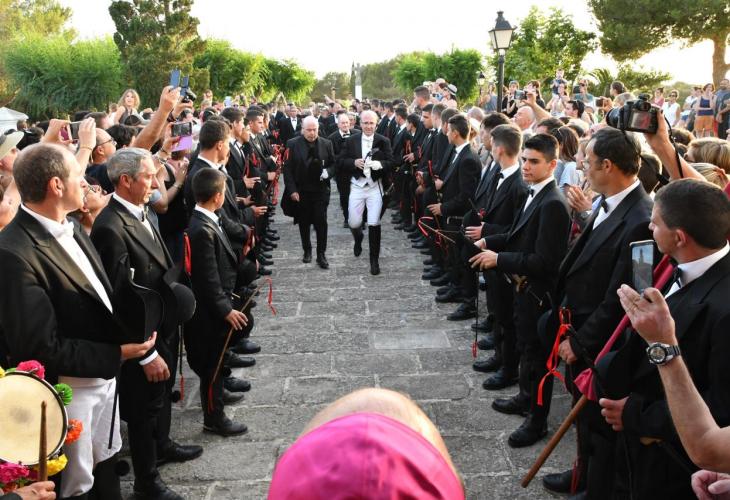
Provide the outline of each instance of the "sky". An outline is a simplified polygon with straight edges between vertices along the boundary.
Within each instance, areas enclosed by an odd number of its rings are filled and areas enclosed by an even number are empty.
[[[418,50],[444,53],[453,48],[474,48],[484,53],[488,51],[488,31],[495,25],[497,7],[504,9],[504,17],[513,25],[517,25],[532,5],[537,4],[544,10],[556,6],[571,16],[579,29],[596,32],[597,28],[585,2],[573,0],[543,0],[539,2],[520,0],[498,3],[493,0],[455,0],[447,1],[419,0],[368,0],[364,2],[351,2],[332,0],[299,1],[285,0],[252,1],[240,0],[196,0],[191,11],[200,21],[199,32],[202,37],[228,40],[235,48],[279,59],[293,59],[320,77],[330,71],[349,72],[353,61],[362,64],[387,60],[400,53]],[[645,67],[669,72],[677,80],[698,84],[711,81],[712,69],[711,60],[712,42],[706,41],[688,48],[676,43],[648,54],[635,62]],[[114,34],[115,28],[107,9],[111,0],[60,0],[60,4],[73,8],[72,25],[83,39]],[[583,64],[587,70],[603,67],[615,70],[616,64],[598,51],[587,56]],[[257,19],[253,24],[247,19]],[[396,28],[403,32],[397,35]]]

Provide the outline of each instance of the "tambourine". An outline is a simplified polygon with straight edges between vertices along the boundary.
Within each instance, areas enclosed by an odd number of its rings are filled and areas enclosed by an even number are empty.
[[[51,384],[27,372],[17,371],[6,373],[0,380],[0,460],[28,466],[39,464],[38,442],[40,442],[41,418],[41,402],[46,401],[46,437],[48,457],[53,457],[58,453],[65,441],[68,429],[68,417],[62,400]]]

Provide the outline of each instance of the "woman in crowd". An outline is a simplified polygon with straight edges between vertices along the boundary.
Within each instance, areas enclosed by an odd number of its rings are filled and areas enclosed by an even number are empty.
[[[98,215],[107,205],[111,196],[104,191],[98,181],[94,178],[89,176],[85,176],[85,180],[87,185],[84,191],[83,202],[83,207],[69,214],[71,216],[77,219],[87,234],[90,234],[93,223]]]
[[[545,108],[549,111],[551,115],[556,117],[563,116],[565,103],[569,100],[569,96],[566,89],[566,85],[563,83],[559,83],[557,93],[553,95],[551,99],[547,104]]]
[[[703,87],[703,91],[699,98],[694,105],[694,110],[696,116],[694,126],[694,135],[699,138],[714,136],[714,117],[715,97],[713,94],[715,89],[714,84],[708,83]]]
[[[558,163],[554,173],[557,185],[564,193],[569,185],[579,185],[581,182],[581,176],[576,167],[576,156],[579,141],[578,134],[570,127],[564,126],[555,131],[555,136],[559,144],[559,154]]]
[[[114,115],[113,120],[115,124],[121,123],[125,123],[125,119],[129,116],[134,114],[138,114],[138,110],[140,106],[140,98],[136,90],[130,88],[125,91],[119,99],[117,109]]]
[[[679,96],[678,91],[672,90],[669,94],[668,99],[663,103],[662,108],[664,114],[669,123],[670,127],[674,127],[680,119],[681,112],[681,108],[677,100]]]
[[[686,157],[687,161],[692,162],[702,162],[712,164],[722,169],[726,173],[730,174],[730,141],[712,137],[708,137],[695,140],[689,143],[689,148]]]

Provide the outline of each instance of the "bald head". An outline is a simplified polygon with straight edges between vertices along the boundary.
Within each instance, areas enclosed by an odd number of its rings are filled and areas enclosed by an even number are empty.
[[[317,138],[318,134],[318,130],[319,124],[318,119],[310,115],[305,117],[302,121],[302,128],[301,132],[307,141],[312,142]]]
[[[361,113],[360,117],[361,121],[360,124],[364,135],[369,137],[374,135],[378,119],[377,115],[374,111],[366,110]]]
[[[529,128],[531,124],[535,121],[535,116],[533,110],[528,106],[521,106],[518,110],[513,119],[515,124],[523,131]]]

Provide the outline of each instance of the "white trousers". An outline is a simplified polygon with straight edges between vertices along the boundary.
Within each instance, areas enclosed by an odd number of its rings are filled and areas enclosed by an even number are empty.
[[[379,225],[382,206],[382,196],[381,192],[380,181],[375,185],[361,187],[355,184],[351,184],[348,205],[348,211],[349,215],[348,222],[349,226],[354,229],[361,227],[365,206],[367,206],[367,224],[370,226]]]
[[[115,414],[112,447],[108,449],[110,428],[113,414],[113,406],[116,383],[115,379],[107,380],[66,377],[59,377],[59,381],[68,384],[73,390],[72,402],[66,408],[69,419],[75,419],[82,422],[83,430],[76,442],[64,447],[68,462],[64,470],[60,498],[79,496],[91,490],[94,481],[93,470],[97,464],[110,458],[121,449],[121,437],[119,427],[119,415],[118,406]],[[96,385],[88,384],[99,381],[104,382]]]

